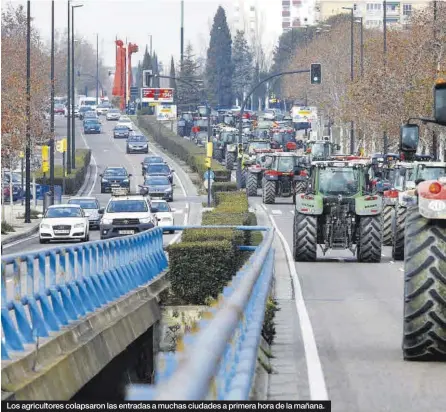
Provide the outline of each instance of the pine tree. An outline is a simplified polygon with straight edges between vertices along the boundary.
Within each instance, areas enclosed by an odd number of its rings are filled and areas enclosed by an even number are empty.
[[[158,88],[160,87],[160,80],[158,76],[156,76],[160,74],[159,73],[158,58],[156,54],[156,52],[154,52],[152,58],[152,69],[154,77],[153,80],[153,87]]]
[[[210,34],[210,42],[207,54],[206,76],[208,93],[212,104],[222,108],[227,108],[232,106],[232,76],[233,72],[232,55],[232,41],[231,36],[227,22],[225,10],[220,5],[214,17],[213,25]]]
[[[179,104],[196,104],[201,103],[201,91],[197,84],[199,64],[197,63],[192,44],[188,42],[184,55],[183,62],[180,63],[179,78],[184,80],[185,82],[177,81],[177,98]],[[194,84],[197,87],[192,87],[188,84]],[[197,88],[200,92],[197,95]]]
[[[232,79],[233,96],[238,99],[238,103],[241,107],[244,98],[244,94],[248,92],[248,89],[252,81],[253,76],[252,57],[252,53],[246,40],[244,31],[237,30],[233,45],[232,60],[234,68]]]
[[[176,77],[175,67],[173,55],[171,58],[170,76],[171,77]],[[175,89],[176,89],[176,82],[174,79],[170,79],[169,83],[169,87]]]

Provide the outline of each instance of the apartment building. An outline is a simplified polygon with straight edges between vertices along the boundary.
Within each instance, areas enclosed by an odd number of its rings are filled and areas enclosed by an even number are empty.
[[[316,0],[282,0],[282,31],[287,31],[296,28],[303,27],[309,25],[314,25],[316,22]]]

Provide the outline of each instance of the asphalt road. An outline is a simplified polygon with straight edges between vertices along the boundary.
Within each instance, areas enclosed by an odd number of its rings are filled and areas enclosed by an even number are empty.
[[[288,362],[295,364],[297,373],[290,376],[299,399],[311,399],[310,393],[322,393],[324,384],[328,398],[332,400],[332,411],[347,412],[399,412],[415,412],[426,410],[439,412],[446,410],[446,368],[444,363],[426,362],[405,362],[402,357],[401,344],[403,320],[403,262],[392,262],[390,246],[382,249],[382,262],[375,264],[358,263],[350,251],[332,251],[323,256],[319,248],[317,263],[294,263],[290,252],[287,257],[290,275],[289,284],[295,305],[294,315],[289,321],[289,328],[294,330],[293,352]],[[259,196],[250,199],[250,206],[260,213],[259,224],[269,224],[273,225],[285,251],[292,250],[293,207],[291,199],[278,199],[275,205],[263,205]],[[298,311],[308,313],[309,324],[304,318]],[[311,349],[311,339],[315,341],[315,353]],[[303,296],[303,302],[299,302],[300,288]]]
[[[85,191],[84,196],[94,196],[99,200],[101,207],[105,207],[111,195],[100,193],[100,175],[107,166],[124,166],[133,175],[131,179],[132,191],[137,191],[138,185],[143,183],[143,178],[141,174],[141,162],[146,154],[125,154],[126,139],[114,139],[112,131],[117,122],[106,122],[105,117],[101,117],[103,128],[102,134],[84,135],[81,130],[82,121],[76,120],[76,148],[89,147],[92,151],[92,174]],[[175,171],[174,178],[174,201],[169,204],[175,209],[174,217],[176,225],[193,224],[199,223],[201,200],[191,180],[176,162],[168,156],[160,152],[150,144],[149,149],[152,153],[161,155]],[[40,244],[37,234],[27,238],[4,246],[4,254],[27,253],[33,251],[43,250],[55,246],[76,244],[77,241],[59,243],[54,241],[49,244]],[[55,123],[56,135],[61,136],[66,136],[66,119],[57,116]],[[164,246],[177,241],[182,234],[178,231],[174,234],[164,234]],[[13,279],[8,276],[7,283],[8,298],[13,295]],[[100,236],[98,230],[90,230],[90,241],[99,240]]]

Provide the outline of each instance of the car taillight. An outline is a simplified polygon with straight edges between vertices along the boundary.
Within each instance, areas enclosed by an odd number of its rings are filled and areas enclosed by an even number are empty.
[[[430,184],[429,188],[429,192],[433,194],[437,194],[441,192],[442,187],[441,186],[438,182],[434,182]]]
[[[306,170],[302,170],[300,173],[300,176],[308,176],[308,172]]]
[[[364,200],[369,201],[376,200],[379,198],[376,196],[366,196]]]
[[[384,196],[384,197],[391,198],[397,198],[398,196],[398,191],[396,190],[388,190],[383,192]]]

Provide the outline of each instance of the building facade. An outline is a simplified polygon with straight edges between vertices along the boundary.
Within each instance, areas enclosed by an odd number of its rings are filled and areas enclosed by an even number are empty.
[[[316,0],[281,0],[282,10],[282,31],[285,32],[290,30],[294,28],[304,27],[308,25],[312,25],[316,24]]]

